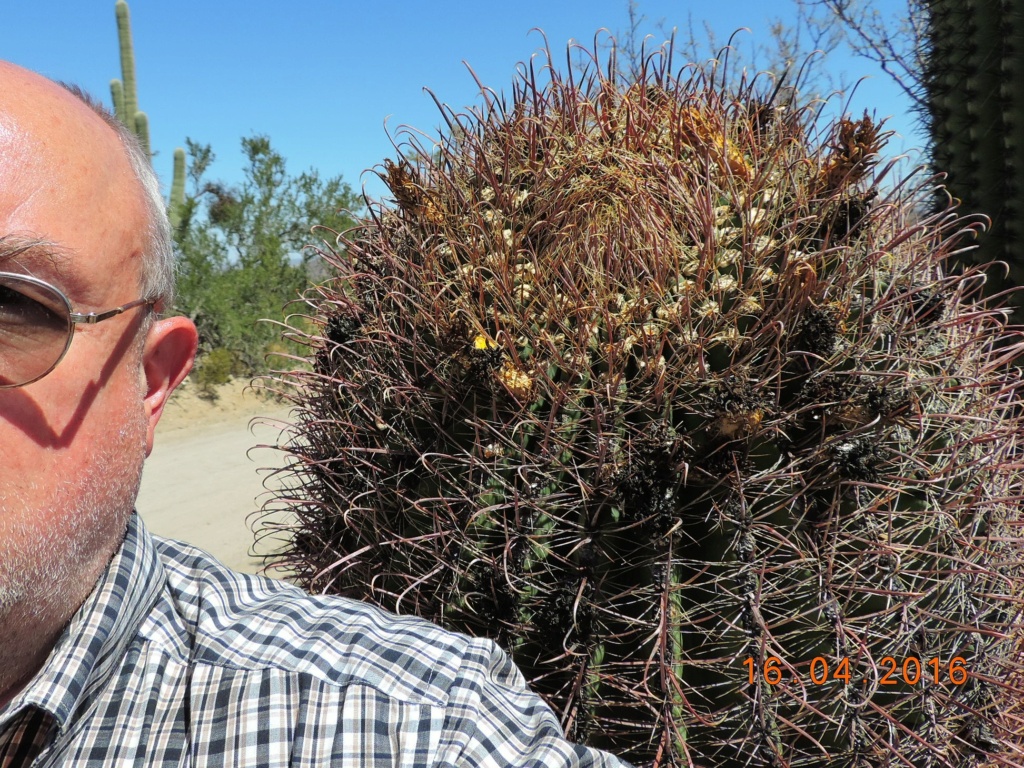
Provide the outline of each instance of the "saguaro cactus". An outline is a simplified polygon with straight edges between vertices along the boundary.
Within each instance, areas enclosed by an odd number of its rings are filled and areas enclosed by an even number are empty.
[[[1001,269],[989,269],[987,291],[990,296],[1011,286],[1024,286],[1024,185],[1020,182],[1024,171],[1024,0],[934,0],[929,6],[927,70],[924,74],[926,117],[932,136],[932,150],[935,168],[948,174],[947,187],[953,196],[963,201],[963,209],[986,214],[991,220],[991,229],[979,236],[979,248],[961,257],[975,264],[1001,260],[1009,264],[1009,273]],[[1024,322],[1024,295],[1018,294],[1014,300],[1018,322]]]
[[[150,133],[147,115],[138,108],[138,101],[135,62],[128,3],[123,0],[117,0],[115,7],[121,65],[122,79],[112,79],[110,85],[114,111],[119,120],[135,134],[147,155],[151,155]],[[175,148],[173,172],[170,198],[168,204],[168,216],[176,228],[181,221],[181,209],[184,204],[184,191],[186,167],[184,149]]]
[[[111,80],[111,91],[115,112],[121,121],[138,136],[145,147],[149,148],[148,123],[144,115],[139,118],[135,63],[128,4],[123,0],[118,0],[115,5],[122,79]]]

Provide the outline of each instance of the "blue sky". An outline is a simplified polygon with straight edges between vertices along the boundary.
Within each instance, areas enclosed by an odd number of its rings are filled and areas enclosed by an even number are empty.
[[[172,151],[188,137],[212,145],[217,157],[209,177],[237,182],[241,171],[240,137],[267,133],[294,173],[313,166],[328,175],[340,173],[357,190],[364,187],[374,197],[386,192],[380,181],[364,171],[395,155],[384,125],[395,135],[404,124],[432,134],[440,123],[437,108],[425,88],[456,109],[478,103],[478,89],[465,64],[490,88],[509,91],[518,65],[540,51],[545,41],[534,28],[543,29],[559,64],[565,63],[565,45],[571,38],[589,46],[600,27],[619,33],[627,28],[627,0],[522,0],[516,3],[461,3],[452,1],[371,3],[336,0],[174,0],[130,0],[140,106],[149,115],[156,170],[169,185]],[[120,75],[113,0],[35,0],[5,4],[0,57],[59,79],[75,82],[110,103],[109,80]],[[660,20],[665,27],[709,24],[722,42],[739,26],[752,29],[738,38],[743,46],[767,41],[768,15],[786,18],[793,13],[791,1],[697,0],[689,4],[659,0],[640,0],[639,10],[648,20],[643,30],[656,34]],[[869,109],[904,136],[893,143],[894,151],[910,151],[921,144],[914,117],[895,85],[867,62],[839,50],[828,57],[827,69],[851,82],[868,75],[850,101],[854,114]],[[903,6],[898,0],[875,2],[883,12]]]

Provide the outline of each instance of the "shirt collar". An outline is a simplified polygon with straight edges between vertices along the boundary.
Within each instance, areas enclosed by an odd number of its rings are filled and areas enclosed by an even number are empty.
[[[28,706],[36,706],[51,714],[62,731],[75,711],[85,703],[93,693],[105,683],[125,654],[140,625],[158,597],[161,589],[163,567],[159,560],[150,534],[137,514],[132,513],[124,540],[91,594],[71,619],[58,640],[45,665],[22,693],[11,702],[9,712]]]

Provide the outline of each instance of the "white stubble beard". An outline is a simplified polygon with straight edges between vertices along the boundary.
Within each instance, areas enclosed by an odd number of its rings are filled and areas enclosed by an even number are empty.
[[[38,488],[52,478],[35,479],[20,495],[0,487],[0,693],[24,676],[18,660],[22,646],[63,627],[95,585],[96,580],[121,541],[139,489],[145,450],[145,422],[140,418],[133,424],[123,424],[115,440],[106,441],[102,453],[96,454],[85,476],[63,478],[51,489],[44,513],[30,507],[29,498],[39,505]],[[36,514],[54,522],[40,527]],[[38,626],[34,636],[30,628]]]

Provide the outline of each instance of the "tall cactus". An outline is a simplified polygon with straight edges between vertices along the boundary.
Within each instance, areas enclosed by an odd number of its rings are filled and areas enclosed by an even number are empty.
[[[147,156],[151,156],[151,148],[148,118],[145,112],[138,109],[138,102],[134,52],[130,23],[129,7],[125,0],[116,0],[115,9],[119,44],[122,79],[112,79],[110,85],[114,111],[119,120],[135,134]],[[185,156],[183,148],[175,148],[170,200],[168,204],[168,214],[173,224],[176,228],[181,220],[181,209],[184,204]]]
[[[986,291],[990,296],[1011,286],[1024,286],[1024,186],[1020,183],[1024,168],[1024,0],[935,0],[929,4],[928,49],[924,76],[926,117],[932,136],[932,150],[935,169],[948,173],[947,186],[953,197],[963,201],[963,209],[988,215],[992,227],[979,237],[979,248],[965,257],[975,264],[999,260],[1007,263],[1010,270],[990,269]],[[1024,298],[1019,293],[1014,300],[1018,321],[1024,322]]]
[[[327,256],[334,278],[308,293],[310,312],[293,329],[310,346],[308,363],[278,381],[296,405],[290,481],[277,487],[293,535],[283,560],[309,589],[352,595],[494,639],[507,649],[574,738],[611,749],[640,764],[734,768],[1019,765],[1024,682],[1018,661],[1024,578],[1020,394],[1004,363],[1019,351],[993,345],[1009,334],[997,309],[978,301],[979,271],[950,274],[944,268],[968,224],[948,210],[923,219],[918,212],[930,186],[885,182],[878,159],[885,137],[870,119],[844,120],[820,135],[814,108],[782,109],[753,87],[727,92],[704,72],[678,78],[665,51],[627,82],[598,72],[526,69],[510,97],[446,120],[452,131],[435,147],[414,147],[384,169],[396,206],[380,209]]]
[[[173,178],[168,209],[169,216],[172,227],[177,230],[182,222],[182,217],[185,204],[185,174],[186,158],[184,150],[177,147],[174,152],[174,159]]]
[[[123,0],[117,0],[115,8],[119,45],[122,80],[111,80],[111,90],[117,116],[131,130],[137,135],[144,147],[149,148],[148,123],[143,113],[141,120],[139,115],[135,63],[128,4]]]

